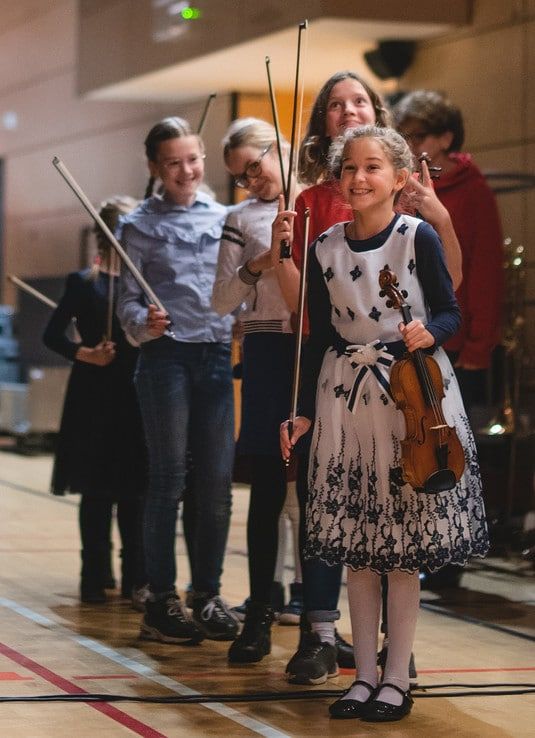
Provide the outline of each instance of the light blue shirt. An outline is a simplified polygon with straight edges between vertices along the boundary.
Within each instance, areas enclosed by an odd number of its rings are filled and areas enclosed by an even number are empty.
[[[199,343],[230,342],[233,318],[229,316],[221,317],[211,308],[211,299],[217,264],[222,228],[228,210],[203,192],[197,192],[195,201],[190,207],[182,206],[156,196],[147,199],[132,212],[120,219],[117,236],[121,241],[129,256],[160,300],[169,314],[174,339],[182,342]],[[129,271],[123,266],[120,282],[117,313],[123,329],[139,343],[155,339],[146,329],[148,300]]]

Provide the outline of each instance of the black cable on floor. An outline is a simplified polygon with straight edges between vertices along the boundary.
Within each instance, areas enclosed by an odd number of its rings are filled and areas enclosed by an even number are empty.
[[[341,697],[347,690],[297,690],[289,692],[264,692],[233,694],[207,694],[156,696],[141,696],[98,693],[20,696],[0,696],[0,703],[20,702],[126,702],[164,704],[240,703],[248,702],[291,701]],[[422,685],[412,689],[411,693],[414,698],[446,698],[472,696],[505,696],[535,693],[535,683],[463,684]],[[450,691],[430,693],[434,690],[441,689],[449,690],[453,688],[463,688],[462,691]]]

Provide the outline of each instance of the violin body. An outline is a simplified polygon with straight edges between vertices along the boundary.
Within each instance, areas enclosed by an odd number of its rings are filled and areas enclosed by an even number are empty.
[[[402,451],[401,465],[404,478],[413,488],[429,492],[445,491],[455,486],[462,476],[465,465],[464,451],[454,428],[447,425],[445,419],[440,430],[436,429],[437,424],[436,411],[426,400],[413,359],[408,356],[394,363],[391,370],[390,381],[391,392],[397,407],[403,414],[406,425],[406,438],[401,441]],[[441,403],[444,394],[442,374],[437,362],[431,356],[423,354],[423,358],[437,399]]]
[[[442,411],[442,400],[444,396],[444,386],[440,368],[436,361],[421,349],[416,349],[392,365],[390,377],[390,390],[398,408],[403,413],[406,424],[406,437],[402,442],[402,470],[405,481],[418,491],[433,494],[453,489],[461,478],[465,465],[464,451],[455,430],[447,424]],[[379,273],[380,296],[387,297],[387,307],[399,309],[406,325],[412,321],[410,307],[406,302],[407,292],[398,290],[397,276],[386,267]]]

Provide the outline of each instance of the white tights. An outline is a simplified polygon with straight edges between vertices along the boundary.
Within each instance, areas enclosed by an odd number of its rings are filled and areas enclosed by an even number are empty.
[[[388,654],[382,682],[393,684],[405,691],[409,689],[409,664],[414,638],[419,606],[419,593],[420,589],[418,572],[411,574],[400,571],[388,573]],[[381,606],[381,577],[367,568],[356,572],[348,568],[347,586],[358,679],[364,680],[374,687],[378,684],[377,661],[378,634]],[[395,690],[386,687],[380,691],[380,700],[396,705],[400,705],[403,697]],[[365,686],[355,685],[343,698],[364,701],[368,699],[370,692]]]

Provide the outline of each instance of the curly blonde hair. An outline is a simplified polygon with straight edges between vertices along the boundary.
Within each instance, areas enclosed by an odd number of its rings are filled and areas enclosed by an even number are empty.
[[[413,158],[409,147],[406,141],[398,132],[391,128],[368,125],[360,128],[346,130],[344,134],[333,141],[329,150],[328,163],[330,175],[336,179],[340,179],[343,159],[348,148],[354,141],[363,138],[373,138],[378,142],[392,164],[394,170],[407,169],[410,173],[413,168]]]

